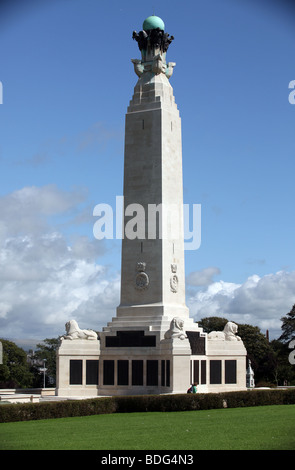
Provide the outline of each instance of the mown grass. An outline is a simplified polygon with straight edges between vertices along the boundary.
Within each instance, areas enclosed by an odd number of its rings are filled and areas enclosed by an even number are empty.
[[[295,450],[295,405],[276,405],[268,406],[243,408],[206,410],[179,412],[164,412],[128,413],[67,418],[22,422],[0,423],[0,450],[7,450],[187,450]]]

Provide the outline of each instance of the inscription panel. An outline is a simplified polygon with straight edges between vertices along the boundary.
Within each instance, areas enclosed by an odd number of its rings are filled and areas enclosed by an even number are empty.
[[[70,360],[70,385],[82,385],[82,360]]]
[[[201,361],[197,360],[194,360],[193,363],[193,382],[195,382],[199,383],[199,362]]]
[[[158,361],[156,360],[147,360],[147,385],[150,386],[157,386],[158,384]]]
[[[117,367],[117,384],[120,385],[128,385],[129,379],[128,381],[129,369],[129,361],[127,360],[118,360]]]
[[[86,385],[98,385],[98,381],[99,373],[98,375],[99,365],[99,361],[97,360],[86,360]]]
[[[105,343],[106,347],[156,347],[156,336],[145,336],[143,331],[117,331],[116,336],[106,336]]]
[[[166,387],[170,387],[170,360],[166,360]]]
[[[233,384],[237,383],[237,365],[236,360],[225,360],[225,383],[228,384]]]
[[[204,355],[206,354],[205,349],[205,337],[201,337],[199,332],[186,331],[186,334],[189,340],[191,349],[192,351],[192,355]]]
[[[210,360],[210,384],[221,384],[221,371],[222,369],[221,360]]]
[[[206,378],[207,364],[206,360],[201,360],[201,384],[206,384],[207,382]]]
[[[143,360],[132,360],[132,385],[134,386],[138,386],[143,385]]]
[[[103,365],[103,384],[106,385],[114,385],[114,360],[104,360]]]

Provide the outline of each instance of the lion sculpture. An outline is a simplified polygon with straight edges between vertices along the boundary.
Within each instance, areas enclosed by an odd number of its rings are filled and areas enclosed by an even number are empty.
[[[165,339],[171,339],[178,338],[182,340],[186,339],[187,337],[184,332],[183,330],[184,326],[184,322],[181,318],[177,317],[174,317],[172,321],[171,320],[170,328],[165,334]]]
[[[241,338],[235,334],[238,332],[238,327],[235,323],[231,322],[227,322],[225,326],[223,331],[213,331],[208,334],[208,339],[211,340],[217,340],[236,341],[241,341]]]
[[[63,337],[60,339],[65,339],[74,340],[79,339],[96,340],[97,338],[97,333],[92,330],[86,329],[88,330],[83,330],[79,328],[77,321],[73,320],[69,320],[65,325],[66,332],[67,334]]]

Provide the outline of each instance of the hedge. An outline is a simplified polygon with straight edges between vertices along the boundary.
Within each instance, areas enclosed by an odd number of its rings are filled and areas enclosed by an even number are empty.
[[[287,390],[257,390],[234,392],[218,393],[196,394],[154,395],[128,396],[123,396],[76,400],[70,400],[51,402],[12,404],[4,404],[0,406],[0,423],[8,422],[62,418],[103,414],[118,413],[145,412],[156,412],[187,411],[208,409],[229,408],[270,405],[278,405],[295,404],[295,389]]]

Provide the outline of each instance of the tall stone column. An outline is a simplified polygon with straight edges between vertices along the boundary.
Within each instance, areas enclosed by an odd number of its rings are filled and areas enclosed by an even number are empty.
[[[142,58],[132,60],[135,72],[139,76],[126,116],[125,131],[124,180],[124,238],[122,242],[121,301],[117,311],[117,317],[122,321],[131,317],[144,318],[148,321],[159,319],[164,316],[172,319],[175,315],[187,319],[189,315],[185,302],[184,244],[183,233],[183,201],[181,121],[169,79],[176,63],[166,62],[166,52],[173,38],[164,32],[164,24],[160,18],[153,16],[144,21],[142,32],[138,33],[134,32],[133,37],[138,43]]]

